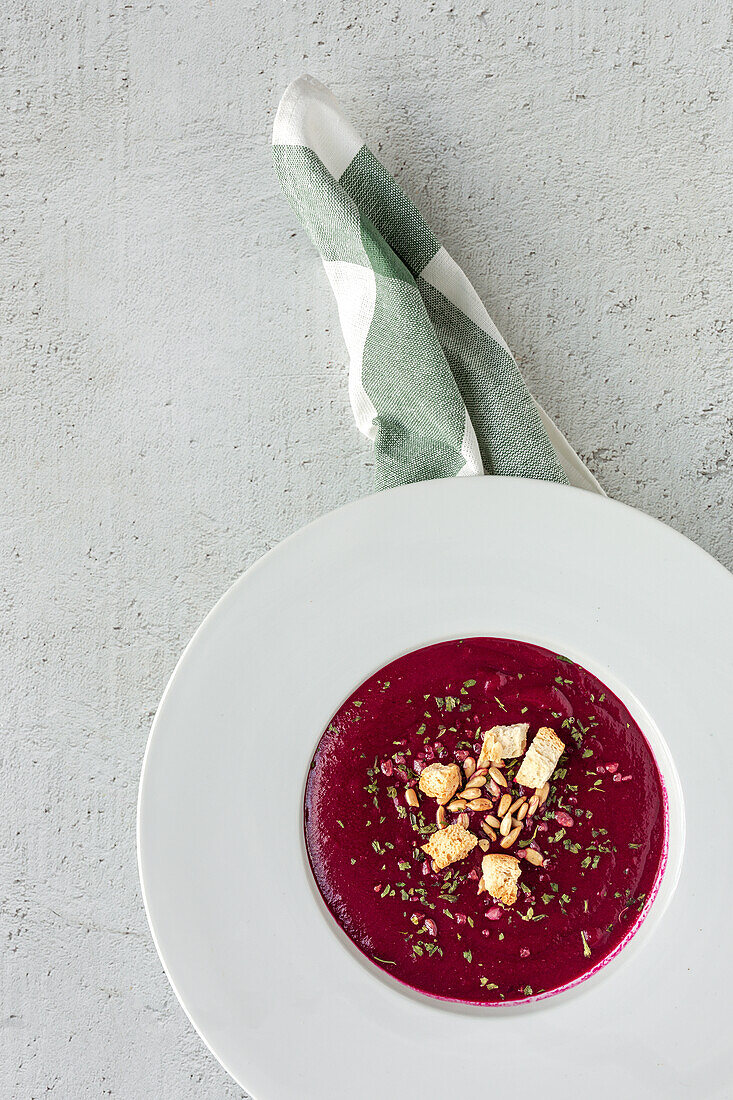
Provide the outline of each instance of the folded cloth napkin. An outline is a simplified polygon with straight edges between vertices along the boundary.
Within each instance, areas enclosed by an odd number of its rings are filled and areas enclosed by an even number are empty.
[[[349,391],[357,426],[374,444],[377,489],[439,477],[490,474],[538,478],[603,491],[559,431],[531,397],[509,350],[464,273],[441,246],[421,214],[363,142],[328,89],[307,74],[291,84],[282,97],[273,127],[274,164],[283,190],[318,249],[337,301],[340,320],[350,358]]]

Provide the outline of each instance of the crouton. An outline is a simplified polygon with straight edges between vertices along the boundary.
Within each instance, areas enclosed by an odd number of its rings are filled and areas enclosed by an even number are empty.
[[[477,763],[477,767],[488,767],[494,764],[500,764],[506,759],[511,759],[522,755],[526,748],[526,738],[529,727],[528,722],[505,726],[499,725],[493,727],[485,733],[482,747]]]
[[[466,857],[477,844],[477,837],[456,822],[433,833],[428,842],[421,849],[433,860],[438,870],[442,870],[451,864]]]
[[[434,763],[427,766],[422,772],[419,779],[419,789],[429,797],[435,798],[441,804],[446,804],[453,796],[461,783],[461,773],[457,764],[444,765],[439,763]]]
[[[540,727],[537,732],[515,776],[515,782],[524,786],[539,789],[549,780],[565,747],[562,741],[550,727]]]
[[[514,856],[503,854],[488,854],[483,857],[482,864],[482,880],[487,891],[494,899],[508,906],[512,905],[516,902],[518,894],[517,884],[521,871],[520,861]]]

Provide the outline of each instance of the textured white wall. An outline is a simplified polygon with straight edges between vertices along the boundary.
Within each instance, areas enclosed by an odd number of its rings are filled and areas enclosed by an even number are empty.
[[[169,990],[147,932],[137,881],[134,847],[136,785],[151,716],[181,648],[214,600],[263,551],[313,517],[370,490],[369,448],[352,427],[336,311],[318,261],[277,189],[268,145],[274,106],[287,82],[306,68],[334,87],[373,147],[418,202],[488,304],[536,394],[611,494],[664,519],[732,566],[731,163],[733,30],[724,0],[542,2],[450,0],[131,2],[116,0],[8,0],[3,7],[0,81],[2,458],[0,845],[1,1096],[15,1097],[241,1097],[200,1043]]]

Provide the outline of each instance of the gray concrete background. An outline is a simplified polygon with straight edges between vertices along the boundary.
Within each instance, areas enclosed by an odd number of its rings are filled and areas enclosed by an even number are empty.
[[[318,262],[275,184],[269,146],[273,110],[287,81],[307,69],[333,87],[377,153],[421,206],[449,250],[466,269],[516,355],[531,387],[610,494],[669,522],[732,567],[731,172],[733,29],[725,2],[434,0],[164,2],[8,0],[1,14],[0,78],[2,465],[0,835],[0,1095],[10,1097],[226,1098],[243,1096],[202,1046],[167,985],[148,933],[137,880],[134,847],[136,786],[151,718],[176,657],[204,614],[244,567],[305,522],[371,489],[370,448],[354,429],[346,393],[345,356],[331,295]]]

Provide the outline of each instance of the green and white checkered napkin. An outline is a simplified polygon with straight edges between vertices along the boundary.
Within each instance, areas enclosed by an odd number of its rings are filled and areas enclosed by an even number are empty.
[[[274,124],[273,143],[276,170],[285,193],[319,251],[334,292],[350,360],[349,391],[357,426],[374,444],[378,489],[439,477],[492,474],[544,479],[601,491],[597,483],[558,430],[532,398],[507,347],[469,281],[439,243],[417,209],[360,138],[327,88],[307,75],[291,84],[281,101]]]

